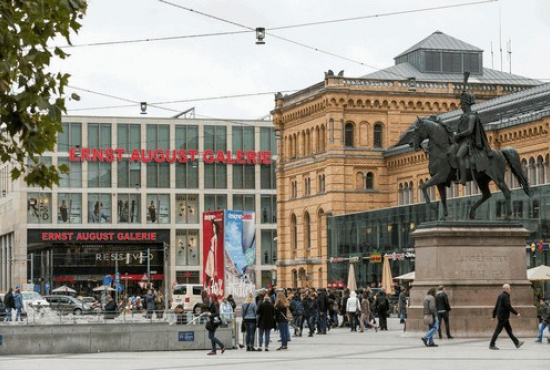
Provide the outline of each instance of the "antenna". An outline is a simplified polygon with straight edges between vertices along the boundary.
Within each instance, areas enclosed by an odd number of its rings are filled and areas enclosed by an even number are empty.
[[[502,44],[502,33],[501,14],[501,6],[499,3],[499,35],[500,53],[500,61],[501,73],[503,70],[503,63]]]
[[[509,39],[507,45],[507,50],[509,61],[509,72],[511,75],[512,71],[512,54],[511,39]]]
[[[492,40],[490,46],[491,44],[491,69],[494,69],[494,60],[493,45]]]

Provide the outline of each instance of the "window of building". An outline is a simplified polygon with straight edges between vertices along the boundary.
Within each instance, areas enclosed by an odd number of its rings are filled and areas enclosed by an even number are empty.
[[[255,165],[233,165],[233,189],[255,189]]]
[[[277,260],[277,241],[276,243],[277,231],[275,230],[261,230],[261,265],[274,265]]]
[[[187,151],[194,150],[198,151],[198,125],[176,125],[175,130],[175,144],[177,149],[185,150]]]
[[[176,218],[176,223],[181,224],[188,224],[199,223],[199,201],[198,203],[199,196],[195,194],[178,194],[175,196]]]
[[[105,187],[112,187],[111,179],[111,175],[112,169],[111,168],[112,164],[107,162],[88,162],[88,187],[92,188]]]
[[[69,172],[66,174],[60,174],[60,180],[59,187],[79,188],[83,187],[82,186],[82,162],[72,162],[67,158],[58,158],[58,166],[65,165],[69,167]],[[51,164],[51,158],[50,161]]]
[[[204,151],[213,150],[214,152],[221,151],[226,151],[227,143],[226,133],[227,129],[225,126],[204,125]]]
[[[141,162],[130,162],[129,158],[123,158],[122,162],[118,162],[118,188],[122,188],[141,187]]]
[[[261,207],[262,211],[261,224],[276,223],[277,207],[277,195],[261,195]]]
[[[59,134],[57,146],[59,152],[68,152],[72,148],[78,147],[82,147],[82,128],[81,123],[72,123],[62,122],[62,130]]]
[[[88,196],[88,223],[111,223],[112,217],[111,219],[112,211],[111,198],[112,198],[111,194],[105,194],[90,193]]]
[[[205,194],[204,197],[204,208],[205,206],[204,212],[219,210],[223,210],[227,208],[227,195],[223,194]]]
[[[88,147],[92,148],[103,149],[111,148],[111,124],[103,123],[102,124],[96,123],[88,123]]]
[[[275,131],[273,128],[261,127],[260,130],[260,150],[263,151],[271,151],[272,155],[272,156],[277,154],[276,141]]]
[[[141,126],[137,124],[117,124],[117,147],[125,150],[125,153],[131,153],[135,149],[141,149]]]
[[[204,164],[204,187],[208,189],[227,189],[227,166],[224,164],[220,164],[215,163],[211,164]]]
[[[176,170],[175,174],[176,178],[176,188],[183,189],[197,189],[199,184],[199,168],[197,160],[192,162],[180,163],[176,164]]]
[[[254,127],[248,126],[232,126],[232,142],[233,146],[232,149],[234,154],[237,150],[243,151],[255,151],[255,142]]]
[[[276,189],[276,167],[275,163],[271,163],[273,164],[263,164],[260,166],[261,176],[260,182],[261,184],[261,189]]]
[[[304,217],[304,248],[308,251],[310,250],[311,246],[311,226],[310,217],[308,212],[305,212]]]
[[[118,223],[141,223],[140,211],[141,211],[141,194],[118,194],[117,212],[118,218]]]
[[[374,147],[377,148],[382,148],[383,143],[382,142],[382,124],[378,123],[379,124],[375,124],[374,129],[374,136],[373,134],[374,142]]]
[[[461,53],[451,52],[442,52],[442,72],[447,73],[459,73],[462,71],[461,60]]]
[[[251,194],[247,195],[239,194],[234,194],[233,197],[233,210],[237,210],[251,212],[255,212],[255,195]]]
[[[374,175],[372,172],[368,172],[365,177],[365,189],[370,190],[374,189]]]
[[[176,230],[176,241],[175,266],[199,266],[200,254],[199,241],[198,237],[199,233],[198,230]]]
[[[291,183],[292,193],[292,198],[297,198],[297,183],[296,181],[292,181]]]
[[[36,223],[51,224],[52,222],[52,211],[51,207],[52,203],[52,197],[50,193],[27,193],[27,223],[32,224]]]
[[[321,194],[325,193],[325,175],[319,175],[318,178],[318,189],[317,189],[319,194]]]
[[[148,194],[146,202],[146,218],[148,224],[170,224],[170,196],[167,194]]]
[[[58,224],[82,224],[82,194],[64,193],[58,193]]]
[[[297,215],[293,214],[291,216],[291,244],[291,248],[293,252],[293,253],[297,253],[298,247],[298,228],[296,216]]]
[[[305,195],[307,196],[311,195],[311,179],[308,177],[306,177],[304,181],[304,183]]]
[[[348,147],[353,147],[354,145],[354,127],[353,123],[348,122],[345,126],[345,146]]]
[[[170,164],[166,162],[157,163],[153,162],[147,164],[147,188],[170,188]]]
[[[147,134],[146,143],[146,149],[151,150],[170,148],[170,129],[169,125],[165,124],[148,124],[146,127],[146,136]]]

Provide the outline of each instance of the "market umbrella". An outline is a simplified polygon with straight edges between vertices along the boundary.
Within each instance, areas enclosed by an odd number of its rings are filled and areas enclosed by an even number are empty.
[[[358,290],[357,289],[357,285],[356,281],[354,268],[354,264],[349,264],[349,269],[347,285],[346,287],[352,291]]]
[[[63,285],[59,287],[52,290],[52,293],[68,293],[75,294],[76,292],[77,291],[65,285]]]
[[[414,280],[415,278],[415,272],[413,271],[399,276],[394,279],[396,280]]]
[[[110,286],[103,285],[92,289],[94,291],[114,291],[115,289],[110,287]]]
[[[393,295],[394,293],[393,280],[390,266],[388,257],[384,257],[382,273],[382,279],[381,286],[385,291],[388,296]]]
[[[527,278],[531,281],[546,281],[550,280],[550,267],[548,266],[542,265],[537,267],[533,268],[527,270]]]

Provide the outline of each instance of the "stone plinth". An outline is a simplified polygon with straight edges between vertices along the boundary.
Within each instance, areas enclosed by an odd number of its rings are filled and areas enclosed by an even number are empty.
[[[422,224],[411,235],[415,241],[416,256],[415,277],[410,294],[410,302],[407,324],[407,332],[427,332],[427,326],[422,323],[423,309],[423,301],[429,288],[444,285],[451,305],[450,319],[451,335],[458,337],[491,337],[497,322],[491,320],[493,310],[497,297],[502,291],[502,285],[508,283],[512,286],[511,299],[512,306],[522,315],[519,319],[512,315],[511,323],[515,336],[534,337],[538,326],[530,282],[527,278],[525,256],[525,238],[530,233],[519,224],[512,223],[474,222],[439,222]]]

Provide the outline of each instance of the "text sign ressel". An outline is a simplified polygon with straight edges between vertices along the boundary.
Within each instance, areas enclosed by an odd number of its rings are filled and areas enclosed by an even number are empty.
[[[182,331],[178,332],[178,340],[181,341],[194,341],[194,331]]]

